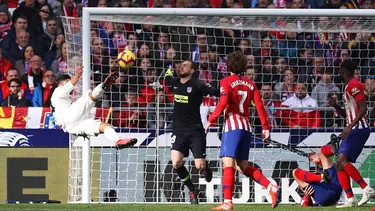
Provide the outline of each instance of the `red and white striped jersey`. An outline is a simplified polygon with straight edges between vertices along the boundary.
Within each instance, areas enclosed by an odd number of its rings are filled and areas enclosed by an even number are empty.
[[[237,75],[233,75],[226,77],[220,81],[220,99],[214,111],[210,116],[208,122],[215,122],[218,117],[224,109],[225,119],[223,132],[227,132],[233,130],[242,130],[251,131],[251,127],[249,119],[249,108],[252,101],[254,101],[260,118],[262,123],[263,129],[269,129],[268,115],[264,107],[261,99],[260,94],[255,84],[250,80],[244,77]]]
[[[344,98],[346,115],[346,122],[347,126],[352,123],[352,122],[358,114],[359,110],[358,102],[362,100],[366,100],[363,87],[357,78],[352,78],[348,83],[345,88]],[[366,115],[364,115],[358,123],[353,128],[361,129],[364,128],[368,128],[370,127]]]

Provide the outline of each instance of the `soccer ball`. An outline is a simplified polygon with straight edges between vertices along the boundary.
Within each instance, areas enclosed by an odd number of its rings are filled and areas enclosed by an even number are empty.
[[[132,52],[128,50],[125,50],[118,54],[118,63],[120,67],[124,68],[128,68],[134,65],[136,60],[136,57],[133,52]]]

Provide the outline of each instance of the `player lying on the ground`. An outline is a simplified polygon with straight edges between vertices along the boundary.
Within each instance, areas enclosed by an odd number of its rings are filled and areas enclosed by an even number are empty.
[[[366,115],[367,111],[367,105],[363,87],[358,79],[354,78],[354,73],[356,69],[358,69],[356,62],[349,60],[345,60],[340,67],[340,75],[345,83],[346,85],[344,94],[345,106],[345,110],[338,106],[336,102],[330,100],[329,104],[334,107],[339,114],[343,117],[346,117],[346,123],[347,125],[342,132],[341,136],[342,140],[341,144],[339,148],[336,162],[337,164],[338,177],[341,185],[346,194],[347,202],[343,205],[337,206],[340,208],[359,206],[367,203],[370,199],[375,197],[375,190],[370,187],[364,180],[356,168],[352,163],[355,163],[370,135],[371,131]],[[360,186],[363,191],[362,198],[359,203],[354,195],[351,187],[350,178],[351,178]]]
[[[78,81],[81,78],[83,71],[82,67],[78,66],[75,74],[72,79],[69,75],[61,75],[57,81],[57,86],[52,95],[51,100],[51,105],[53,114],[56,120],[56,124],[61,127],[66,132],[75,135],[80,135],[95,136],[101,133],[104,133],[105,137],[112,141],[117,149],[119,149],[133,146],[137,141],[137,139],[133,138],[120,139],[112,125],[99,121],[101,120],[88,119],[88,114],[91,109],[95,107],[95,103],[103,96],[104,90],[108,89],[118,76],[117,72],[112,73],[106,78],[104,82],[95,87],[92,92],[79,98],[73,103],[70,95]]]
[[[254,101],[262,123],[264,139],[268,139],[270,134],[269,129],[270,128],[267,114],[264,107],[258,90],[255,83],[240,75],[246,71],[247,60],[243,53],[239,52],[235,52],[227,55],[227,68],[231,75],[226,77],[220,81],[220,100],[215,110],[210,116],[206,126],[206,132],[211,123],[215,122],[224,109],[225,118],[220,153],[223,163],[223,182],[224,202],[211,210],[233,210],[232,198],[235,179],[235,167],[238,166],[243,174],[251,178],[256,181],[264,187],[270,192],[272,199],[272,208],[276,207],[280,201],[281,191],[279,186],[271,184],[269,180],[264,176],[260,170],[249,165],[248,161],[250,144],[252,138],[251,127],[249,119],[249,111],[250,103]]]
[[[190,194],[190,200],[192,204],[198,204],[198,198],[199,192],[195,187],[192,182],[188,171],[183,164],[183,158],[189,156],[189,148],[194,156],[195,167],[203,172],[206,180],[209,183],[212,179],[212,172],[207,164],[206,157],[206,135],[202,123],[200,113],[200,105],[202,104],[203,98],[209,94],[219,96],[219,90],[213,87],[203,85],[197,78],[193,78],[193,76],[195,69],[193,62],[189,60],[185,60],[181,65],[180,69],[177,72],[180,78],[173,78],[173,73],[171,69],[166,70],[165,81],[167,85],[173,87],[174,93],[174,105],[172,131],[172,140],[171,157],[173,166],[182,182],[189,188]]]
[[[300,189],[306,194],[302,199],[302,206],[311,206],[315,205],[322,206],[329,206],[337,204],[341,196],[342,190],[340,183],[338,179],[336,168],[334,163],[331,157],[332,155],[332,147],[328,145],[321,147],[321,148],[319,153],[310,153],[310,160],[318,165],[323,166],[323,174],[317,174],[297,168],[293,170],[293,176],[295,180],[298,184]]]

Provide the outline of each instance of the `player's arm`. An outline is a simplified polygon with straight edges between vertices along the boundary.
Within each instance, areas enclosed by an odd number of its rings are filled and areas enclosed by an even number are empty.
[[[165,84],[168,86],[174,86],[175,84],[176,79],[173,77],[173,73],[171,67],[169,67],[165,73]]]
[[[226,84],[221,81],[220,84],[220,98],[218,103],[215,109],[211,115],[209,116],[208,121],[205,128],[207,133],[207,130],[209,126],[210,126],[212,122],[216,122],[217,119],[226,107],[228,103],[228,89],[226,85]]]
[[[268,115],[263,104],[260,93],[256,87],[254,85],[254,100],[255,106],[257,110],[258,114],[262,124],[263,134],[265,139],[268,139],[269,137],[270,124],[269,123]]]
[[[83,73],[83,67],[81,66],[77,66],[76,68],[75,75],[62,87],[61,91],[62,95],[70,95],[70,92],[74,90],[75,86],[81,77]]]
[[[337,104],[336,99],[332,99],[332,98],[328,100],[329,106],[330,104],[333,108],[334,107],[338,114],[344,118],[346,118],[346,113],[344,109],[340,106]]]
[[[209,95],[213,96],[220,97],[222,93],[216,88],[209,84],[205,85],[198,81],[197,80],[197,85],[199,89],[200,89],[204,96],[205,95]]]

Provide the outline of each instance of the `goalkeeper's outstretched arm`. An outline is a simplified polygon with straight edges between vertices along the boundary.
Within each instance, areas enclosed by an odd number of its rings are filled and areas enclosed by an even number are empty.
[[[169,67],[165,73],[165,81],[166,85],[170,86],[174,86],[176,81],[177,80],[173,77],[173,73],[171,67]]]

